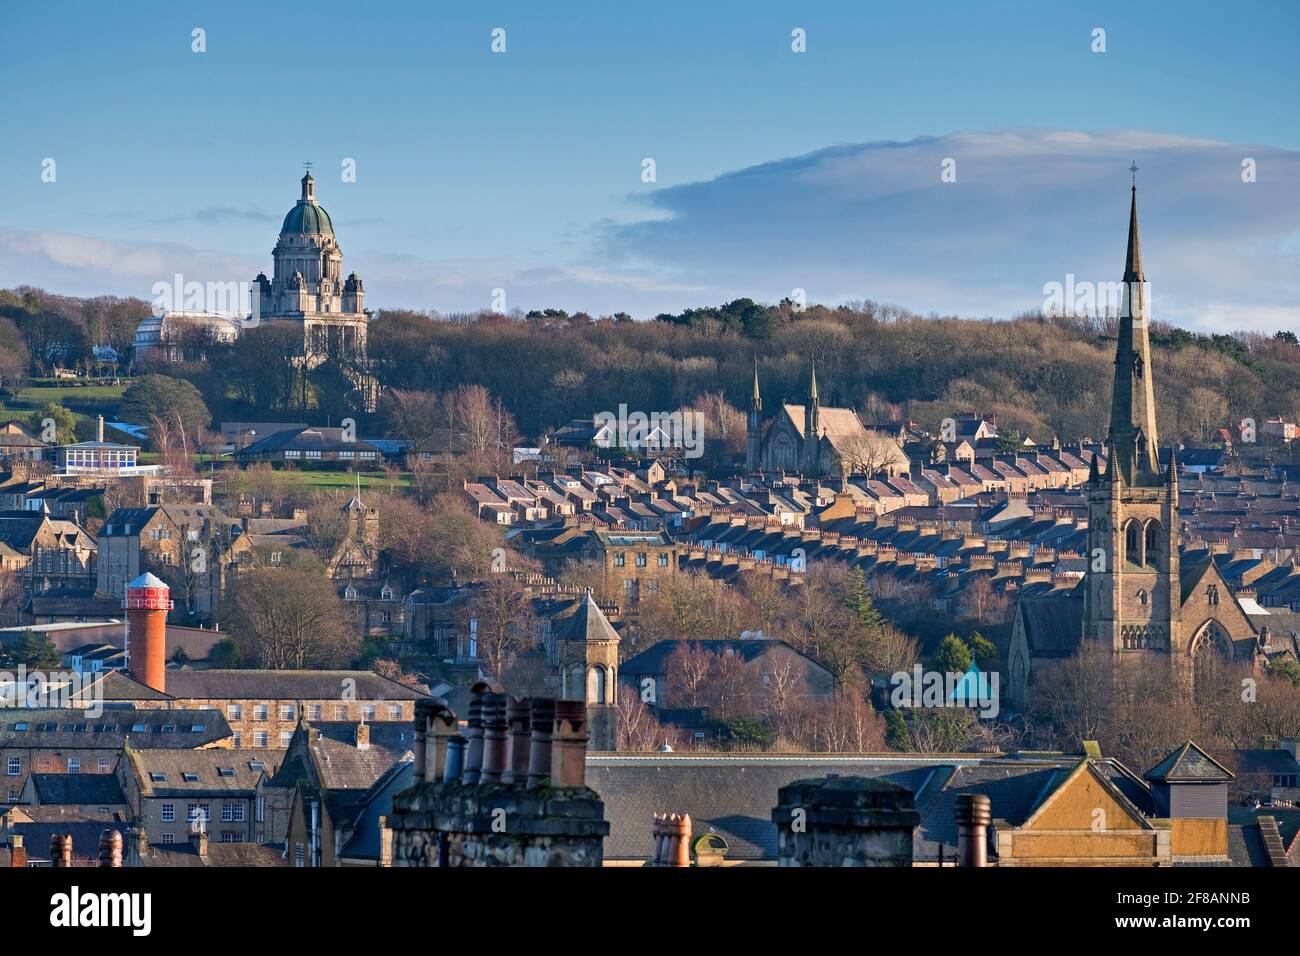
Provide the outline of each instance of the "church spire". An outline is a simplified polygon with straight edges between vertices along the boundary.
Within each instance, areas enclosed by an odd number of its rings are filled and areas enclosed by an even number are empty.
[[[811,383],[809,396],[811,404],[818,404],[818,392],[815,367],[815,360],[812,364],[811,375]]]
[[[1159,476],[1159,465],[1153,380],[1149,339],[1145,279],[1141,258],[1135,182],[1132,188],[1127,253],[1123,284],[1110,423],[1107,437],[1118,458],[1111,463],[1128,482],[1137,483],[1140,475]],[[1137,168],[1135,164],[1129,168],[1135,174]]]
[[[758,370],[758,363],[756,355],[754,361],[753,389],[751,400],[751,410],[755,412],[761,412],[762,406]]]

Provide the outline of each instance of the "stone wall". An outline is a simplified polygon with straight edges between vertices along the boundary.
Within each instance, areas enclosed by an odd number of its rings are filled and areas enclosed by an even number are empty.
[[[913,860],[913,831],[920,821],[911,791],[887,781],[854,777],[829,777],[797,781],[781,789],[771,817],[779,830],[778,866],[788,867],[911,867]]]

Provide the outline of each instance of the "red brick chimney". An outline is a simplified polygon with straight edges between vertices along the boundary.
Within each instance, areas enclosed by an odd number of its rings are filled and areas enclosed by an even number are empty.
[[[16,833],[11,836],[11,845],[10,868],[26,868],[28,860],[26,849],[25,849],[22,835]]]

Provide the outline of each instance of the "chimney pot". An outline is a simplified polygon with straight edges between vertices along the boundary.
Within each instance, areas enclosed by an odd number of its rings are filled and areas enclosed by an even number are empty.
[[[483,709],[484,705],[482,692],[472,696],[469,706],[465,736],[466,746],[463,771],[460,778],[461,782],[466,785],[474,785],[478,783],[481,773],[484,748]]]
[[[530,756],[531,733],[530,729],[531,701],[528,697],[510,699],[507,705],[506,718],[509,729],[508,763],[501,779],[507,783],[526,783]]]
[[[118,830],[105,829],[101,834],[99,846],[99,866],[119,868],[123,865],[122,855],[123,845],[122,835]]]
[[[991,804],[989,798],[982,794],[961,794],[956,797],[955,815],[958,832],[958,865],[965,867],[987,867],[987,829],[991,822]]]
[[[483,762],[480,775],[480,783],[500,783],[505,766],[508,723],[506,718],[507,696],[503,693],[486,693],[483,697],[482,719],[484,739]]]
[[[447,783],[459,781],[463,774],[467,740],[462,735],[453,735],[447,739],[445,763],[442,780]]]
[[[533,698],[530,721],[531,734],[528,769],[527,786],[533,788],[549,782],[551,778],[552,762],[552,737],[554,729],[556,701],[552,698]]]

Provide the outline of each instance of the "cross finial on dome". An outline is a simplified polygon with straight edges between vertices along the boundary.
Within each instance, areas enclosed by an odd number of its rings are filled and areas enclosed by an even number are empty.
[[[302,187],[302,200],[314,202],[314,179],[310,173],[311,161],[304,164],[306,171],[301,181]]]

